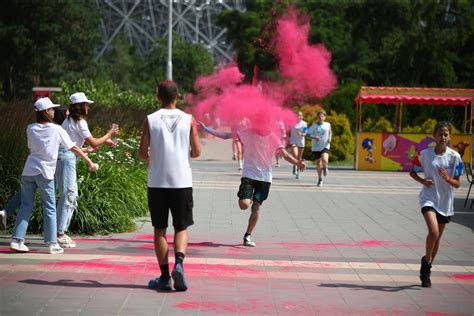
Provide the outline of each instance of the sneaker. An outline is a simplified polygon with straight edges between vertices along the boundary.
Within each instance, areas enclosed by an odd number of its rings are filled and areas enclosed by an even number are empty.
[[[23,241],[17,239],[13,239],[10,244],[10,249],[15,252],[24,253],[29,252],[29,248],[25,245]]]
[[[300,176],[298,172],[296,175],[296,179],[300,179]]]
[[[323,170],[323,175],[326,177],[328,174],[328,167],[324,167]]]
[[[277,169],[278,168],[280,168],[280,163],[278,161],[276,164]]]
[[[7,213],[5,209],[4,209],[0,211],[0,230],[6,230],[7,228]]]
[[[420,275],[420,279],[422,283],[422,287],[425,287],[430,288],[431,286],[431,282],[430,278],[431,270],[432,265],[430,264],[426,261],[424,255],[421,259]]]
[[[58,241],[59,245],[63,248],[75,248],[76,246],[76,242],[72,240],[69,236],[65,235],[58,237]]]
[[[65,251],[64,250],[58,243],[50,243],[49,246],[49,253],[52,254],[61,254]]]
[[[236,160],[237,156],[236,158],[236,154],[233,154],[232,156],[232,160]]]
[[[238,168],[238,170],[242,170],[243,168],[243,162],[241,161],[239,161]]]
[[[168,275],[168,278],[162,278],[162,277],[150,280],[148,284],[148,287],[151,289],[155,289],[158,291],[170,291],[172,290],[171,285],[171,279]]]
[[[243,245],[247,247],[256,247],[256,246],[255,242],[252,241],[250,235],[243,238]]]
[[[319,187],[323,185],[323,183],[322,179],[319,179],[317,185]]]
[[[176,291],[186,291],[188,287],[187,284],[186,280],[184,276],[184,271],[183,267],[181,263],[175,264],[175,265],[171,275],[173,279],[174,283],[174,287]]]

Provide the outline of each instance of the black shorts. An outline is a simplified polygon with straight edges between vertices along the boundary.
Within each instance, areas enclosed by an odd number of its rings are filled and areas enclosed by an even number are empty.
[[[427,206],[426,206],[421,209],[422,214],[424,214],[430,211],[435,212],[435,214],[436,212],[437,222],[441,224],[445,224],[450,222],[451,216],[445,216],[437,212],[434,208]]]
[[[268,196],[271,183],[252,179],[246,177],[242,177],[241,182],[237,196],[241,199],[249,199],[257,201],[261,204],[266,200]]]
[[[182,230],[194,224],[193,217],[193,192],[192,187],[188,188],[181,188],[177,189],[171,188],[152,188],[148,187],[148,203],[153,227],[157,229],[163,229],[168,227],[168,222],[169,212],[171,211],[173,222],[173,226],[177,231]]]
[[[317,151],[313,152],[315,156],[315,159],[318,160],[320,159],[323,153],[329,153],[329,149],[325,148],[321,151]]]

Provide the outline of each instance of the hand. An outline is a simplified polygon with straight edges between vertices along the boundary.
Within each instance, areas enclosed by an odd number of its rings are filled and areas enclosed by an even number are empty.
[[[306,167],[306,165],[303,160],[299,160],[301,161],[298,161],[296,165],[298,169],[298,171],[303,172]]]
[[[88,147],[83,147],[82,150],[84,153],[92,153],[97,151],[98,149],[98,147],[86,146]]]
[[[450,177],[447,172],[445,168],[439,167],[438,170],[439,175],[446,181],[448,181]]]
[[[198,122],[205,131],[208,131],[209,128],[201,121]]]
[[[110,147],[114,147],[118,145],[118,141],[110,139],[108,139],[103,143],[107,146]]]
[[[430,187],[433,185],[434,185],[434,183],[432,179],[423,179],[423,180],[422,184],[427,187],[429,188]]]
[[[88,167],[89,171],[91,172],[95,172],[99,169],[99,165],[96,163],[91,162]]]
[[[110,136],[114,136],[118,134],[119,132],[119,125],[115,123],[113,123],[111,129],[110,128],[109,133],[112,135]]]

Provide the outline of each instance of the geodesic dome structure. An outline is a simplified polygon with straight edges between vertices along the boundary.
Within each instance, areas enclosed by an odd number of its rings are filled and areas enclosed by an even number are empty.
[[[157,38],[167,36],[169,27],[168,22],[170,3],[172,10],[172,31],[180,36],[189,43],[200,43],[212,53],[217,63],[231,60],[232,48],[230,44],[226,42],[225,35],[226,30],[213,25],[213,17],[223,10],[235,10],[244,11],[243,0],[110,0],[95,0],[96,4],[103,14],[100,27],[103,35],[101,44],[96,53],[96,61],[107,51],[116,36],[122,32],[126,35],[129,43],[136,47],[139,53],[143,54],[149,51]]]

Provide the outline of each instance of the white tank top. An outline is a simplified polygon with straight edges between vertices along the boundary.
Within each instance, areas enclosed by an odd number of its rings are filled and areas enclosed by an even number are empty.
[[[155,188],[187,188],[192,187],[192,174],[190,160],[190,133],[192,116],[178,109],[161,109],[147,116],[148,120],[150,135],[150,156],[148,172],[148,187]]]

